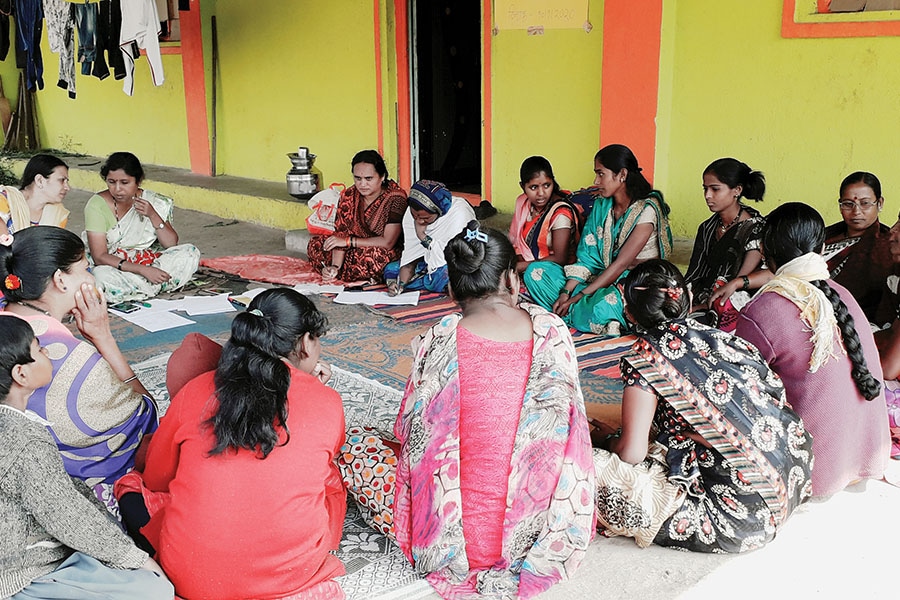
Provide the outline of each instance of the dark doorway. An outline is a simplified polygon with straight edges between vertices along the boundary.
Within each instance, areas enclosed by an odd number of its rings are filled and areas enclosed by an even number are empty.
[[[412,62],[414,138],[413,143],[414,176],[420,179],[434,179],[442,182],[455,191],[481,193],[481,79],[480,2],[476,0],[453,1],[445,0],[411,0],[411,13],[413,17]]]

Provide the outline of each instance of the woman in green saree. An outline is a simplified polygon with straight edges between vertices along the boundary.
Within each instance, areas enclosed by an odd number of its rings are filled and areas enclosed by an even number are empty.
[[[666,258],[671,254],[672,236],[668,221],[669,208],[660,191],[654,189],[642,174],[636,158],[630,149],[623,145],[613,144],[600,149],[594,159],[595,185],[602,197],[597,199],[585,226],[577,251],[577,262],[563,267],[550,261],[537,261],[528,266],[524,274],[525,285],[535,302],[561,316],[566,324],[581,331],[618,336],[625,324],[622,297],[615,284],[635,265],[654,258]]]

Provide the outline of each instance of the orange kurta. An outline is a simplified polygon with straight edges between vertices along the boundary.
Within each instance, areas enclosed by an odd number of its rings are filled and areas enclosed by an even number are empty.
[[[149,491],[166,493],[161,506],[142,531],[158,551],[157,558],[175,586],[177,595],[186,598],[276,598],[293,594],[344,573],[343,564],[328,552],[338,546],[346,507],[344,489],[333,459],[344,440],[344,417],[340,396],[310,375],[291,367],[287,424],[291,435],[288,444],[276,446],[264,461],[248,450],[208,456],[215,442],[211,427],[204,425],[216,404],[212,371],[189,382],[175,398],[150,445],[143,480]]]

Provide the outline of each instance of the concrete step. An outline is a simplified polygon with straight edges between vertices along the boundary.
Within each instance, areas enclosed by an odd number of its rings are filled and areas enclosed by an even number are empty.
[[[291,197],[284,182],[273,182],[222,175],[214,177],[198,175],[186,170],[163,166],[143,164],[146,175],[144,184],[147,188],[173,198],[177,207],[186,209],[195,210],[227,219],[232,219],[285,230],[305,229],[307,217],[311,212],[305,201],[299,201]],[[70,187],[79,189],[100,190],[105,186],[98,172],[105,159],[91,156],[60,156],[69,166]],[[28,159],[11,159],[11,166],[14,172],[21,176]]]

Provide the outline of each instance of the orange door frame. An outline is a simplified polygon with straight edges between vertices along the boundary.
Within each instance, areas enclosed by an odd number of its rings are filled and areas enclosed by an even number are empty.
[[[411,109],[410,98],[411,86],[409,74],[409,17],[406,0],[395,0],[394,5],[395,33],[395,44],[397,60],[397,88],[398,92],[397,109],[398,177],[401,186],[408,189],[411,184]],[[492,29],[492,2],[483,0],[482,55],[483,96],[482,101],[483,129],[483,173],[482,194],[483,198],[490,200],[492,193],[492,140],[491,117],[491,51]]]

